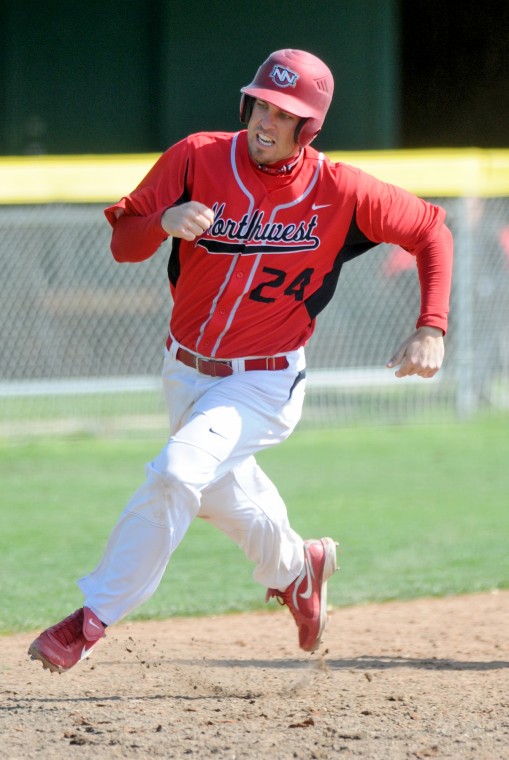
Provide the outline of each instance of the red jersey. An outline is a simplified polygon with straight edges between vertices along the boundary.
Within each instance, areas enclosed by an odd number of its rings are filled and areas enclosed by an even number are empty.
[[[134,191],[104,211],[113,228],[112,251],[116,261],[141,261],[153,255],[167,236],[161,225],[161,217],[166,208],[194,199],[214,210],[214,223],[192,243],[174,237],[168,267],[173,304],[169,329],[177,342],[202,355],[224,359],[253,356],[269,356],[294,350],[305,344],[313,332],[316,317],[334,295],[343,263],[382,242],[398,245],[416,257],[421,285],[421,312],[416,326],[427,325],[446,330],[452,266],[452,238],[444,225],[445,211],[395,186],[380,181],[352,166],[333,162],[310,146],[304,148],[298,161],[286,175],[263,172],[249,157],[246,131],[235,133],[200,133],[189,136],[166,151]]]

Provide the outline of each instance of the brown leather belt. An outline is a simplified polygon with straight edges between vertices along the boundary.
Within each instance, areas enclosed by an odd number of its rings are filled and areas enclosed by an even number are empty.
[[[176,359],[187,366],[192,367],[202,374],[214,377],[224,377],[232,375],[235,371],[231,360],[219,360],[199,356],[182,347],[178,347],[176,354]],[[248,371],[263,370],[274,371],[286,369],[289,365],[286,356],[278,356],[274,357],[267,357],[248,359],[240,359],[241,365],[241,371]],[[165,346],[169,349],[172,342],[169,337]]]

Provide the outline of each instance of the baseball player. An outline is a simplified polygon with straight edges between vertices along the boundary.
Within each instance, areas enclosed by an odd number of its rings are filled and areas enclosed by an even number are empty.
[[[443,361],[452,265],[452,238],[444,222],[445,210],[343,163],[333,163],[310,146],[322,126],[333,95],[333,77],[328,67],[313,54],[288,48],[272,53],[258,70],[252,82],[241,90],[240,117],[246,128],[236,133],[206,132],[191,135],[166,150],[134,191],[104,211],[112,229],[111,251],[118,262],[140,262],[154,255],[163,242],[171,237],[168,277],[173,302],[163,369],[163,384],[170,417],[169,440],[157,457],[146,466],[146,480],[127,504],[112,532],[99,565],[78,582],[84,596],[84,606],[40,635],[31,645],[28,653],[52,671],[66,671],[89,653],[110,627],[154,594],[170,558],[196,516],[209,521],[233,539],[255,565],[253,578],[290,610],[297,624],[300,648],[311,653],[319,646],[326,618],[327,582],[336,568],[336,542],[330,538],[304,541],[290,526],[286,508],[275,486],[256,464],[255,453],[287,439],[299,421],[304,395],[306,368],[304,347],[314,331],[316,318],[333,296],[343,264],[382,242],[398,245],[416,257],[422,298],[417,325],[388,362],[399,377],[416,374],[429,379],[438,371]]]

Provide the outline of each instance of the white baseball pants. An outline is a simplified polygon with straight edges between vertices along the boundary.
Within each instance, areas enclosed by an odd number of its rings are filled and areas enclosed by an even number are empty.
[[[303,565],[303,541],[290,526],[285,505],[275,486],[257,465],[253,455],[258,451],[286,440],[300,419],[304,397],[304,350],[288,354],[289,366],[286,370],[238,372],[224,378],[215,378],[204,375],[174,359],[179,344],[174,342],[165,353],[163,385],[170,418],[170,438],[158,456],[146,466],[146,480],[127,504],[110,536],[102,559],[95,570],[77,582],[85,597],[84,603],[106,624],[112,625],[147,600],[157,589],[172,554],[197,516],[210,522],[232,538],[255,565],[253,578],[263,586],[284,590],[299,574]]]

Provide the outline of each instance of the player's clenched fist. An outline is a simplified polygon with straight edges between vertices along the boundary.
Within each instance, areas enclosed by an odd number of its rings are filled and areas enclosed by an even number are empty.
[[[169,236],[174,237],[181,238],[187,241],[192,241],[210,227],[214,220],[214,214],[212,210],[202,203],[195,201],[191,201],[183,204],[166,209],[163,213],[161,220],[162,227]]]

